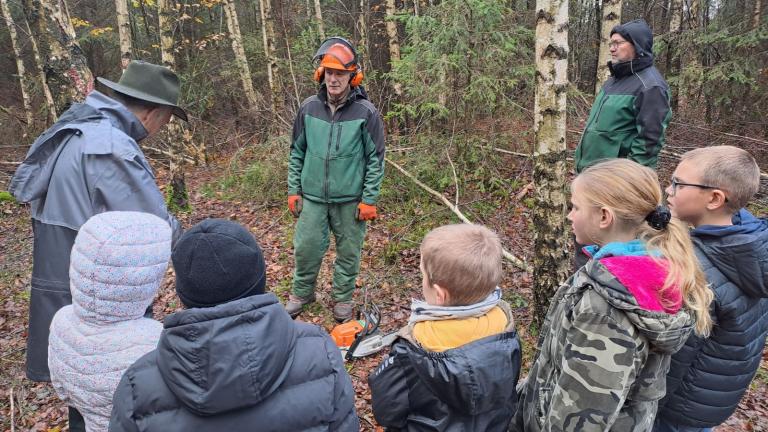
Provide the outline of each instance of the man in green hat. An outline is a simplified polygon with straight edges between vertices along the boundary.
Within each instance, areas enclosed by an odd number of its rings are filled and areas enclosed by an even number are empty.
[[[93,215],[109,211],[139,211],[153,214],[167,220],[174,232],[174,241],[181,233],[180,224],[167,210],[163,196],[156,184],[154,174],[137,142],[159,131],[174,115],[186,121],[186,113],[178,105],[179,79],[169,68],[135,60],[127,67],[118,83],[101,78],[97,80],[113,91],[111,98],[98,91],[91,92],[83,103],[76,103],[63,113],[57,122],[36,139],[10,183],[9,190],[19,202],[30,203],[34,237],[29,326],[27,345],[27,377],[34,381],[50,381],[47,361],[49,328],[53,315],[62,307],[71,303],[69,280],[70,252],[78,230]]]

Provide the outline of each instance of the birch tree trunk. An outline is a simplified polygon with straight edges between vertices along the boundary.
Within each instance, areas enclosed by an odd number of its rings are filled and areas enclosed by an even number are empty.
[[[166,199],[171,209],[189,209],[188,193],[186,189],[184,166],[185,153],[184,149],[185,140],[189,140],[190,134],[185,132],[181,124],[174,118],[167,126],[166,135],[170,155],[169,168],[170,183],[166,192]],[[173,3],[169,0],[157,0],[160,36],[160,47],[162,64],[170,69],[175,70],[175,60],[173,52],[174,41],[173,36]]]
[[[315,16],[317,23],[318,33],[321,44],[326,38],[323,19],[321,5],[320,0],[314,0]]]
[[[396,11],[396,5],[395,0],[386,0],[386,19],[385,23],[389,41],[390,63],[392,64],[396,61],[400,61],[400,48],[397,27],[397,23],[394,19]],[[398,97],[401,97],[403,92],[401,83],[395,83],[393,87],[395,92]]]
[[[569,275],[571,258],[570,236],[566,229],[567,200],[566,181],[568,172],[566,164],[566,103],[568,55],[568,0],[537,0],[537,14],[535,57],[537,81],[535,95],[535,131],[534,182],[536,186],[536,203],[533,214],[534,238],[534,292],[535,316],[538,323],[542,323],[551,297],[557,288]]]
[[[267,60],[267,72],[271,95],[271,99],[273,118],[277,115],[281,106],[279,102],[281,97],[280,88],[278,81],[278,64],[276,58],[275,28],[272,10],[271,0],[259,0],[260,12],[262,23],[262,33],[265,56]]]
[[[683,0],[670,0],[669,5],[669,35],[670,39],[668,43],[667,70],[670,75],[679,74],[683,65],[681,61],[682,55],[678,52],[679,48],[678,43],[682,29],[683,4]],[[671,107],[673,111],[677,109],[679,97],[679,85],[671,87]]]
[[[22,4],[22,9],[24,13],[24,20],[33,54],[34,62],[39,81],[46,103],[48,125],[53,124],[57,119],[57,113],[53,97],[47,83],[44,70],[41,56],[37,41],[41,37],[42,31],[40,24],[39,9],[39,1],[36,5],[30,0],[25,0]],[[31,19],[33,25],[29,24]],[[37,30],[33,32],[33,28]]]
[[[251,72],[243,46],[241,33],[234,0],[224,0],[222,5],[226,18],[228,30],[232,44],[235,60],[239,73],[247,101],[251,110],[256,110],[258,103],[251,79]]]
[[[753,10],[752,25],[752,29],[756,29],[759,27],[760,23],[761,16],[762,2],[761,0],[755,0],[754,8]]]
[[[21,50],[19,45],[16,31],[16,27],[6,0],[0,0],[0,7],[9,30],[12,47],[15,56],[23,105],[26,117],[26,129],[31,128],[34,119],[33,115],[32,106],[29,93],[29,84],[26,77],[26,73]]]
[[[115,4],[117,16],[117,21],[119,36],[119,40],[121,59],[121,64],[122,70],[126,68],[132,59],[132,46],[130,20],[127,0],[115,0]]]
[[[94,87],[94,80],[82,50],[77,42],[75,32],[70,20],[68,9],[64,0],[28,0],[24,3],[34,9],[29,11],[34,15],[38,25],[32,27],[33,33],[40,43],[41,55],[46,81],[52,97],[56,113],[62,113],[74,102],[82,101]]]
[[[601,21],[600,42],[596,76],[595,95],[597,95],[605,82],[609,77],[610,72],[607,65],[610,59],[610,51],[609,47],[610,39],[610,32],[613,27],[621,23],[622,0],[603,0],[602,5]]]

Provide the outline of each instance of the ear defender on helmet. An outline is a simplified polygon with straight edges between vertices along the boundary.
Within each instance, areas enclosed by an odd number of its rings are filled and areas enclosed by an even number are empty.
[[[318,67],[314,70],[313,78],[317,83],[322,83],[326,69],[331,69],[351,72],[350,85],[352,88],[358,86],[362,83],[364,76],[356,51],[350,42],[343,38],[339,37],[332,37],[327,39],[323,42],[313,58],[314,61],[318,62]]]
[[[319,82],[317,83],[322,83],[324,75],[325,69],[324,67],[320,66],[319,65],[314,72],[314,76],[313,77],[314,81]]]

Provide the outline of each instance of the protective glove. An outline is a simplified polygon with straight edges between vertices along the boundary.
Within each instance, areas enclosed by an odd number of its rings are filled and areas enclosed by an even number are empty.
[[[288,205],[289,209],[294,217],[298,218],[302,210],[302,197],[299,195],[290,195],[288,198]]]
[[[358,205],[356,212],[356,219],[360,221],[364,221],[373,220],[377,218],[377,210],[376,206],[366,204],[361,202]]]

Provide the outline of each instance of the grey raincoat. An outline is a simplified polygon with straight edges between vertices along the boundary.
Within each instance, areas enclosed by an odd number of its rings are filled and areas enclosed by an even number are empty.
[[[36,381],[50,381],[47,358],[49,327],[54,314],[62,307],[71,303],[69,284],[69,266],[71,249],[78,230],[92,215],[108,211],[139,211],[153,214],[167,220],[173,230],[173,240],[177,239],[181,233],[180,223],[168,213],[163,196],[156,184],[154,174],[137,143],[148,135],[140,120],[123,105],[99,92],[94,90],[82,104],[73,104],[54,125],[37,138],[11,180],[9,191],[19,202],[30,203],[34,237],[29,326],[27,345],[27,378]]]

